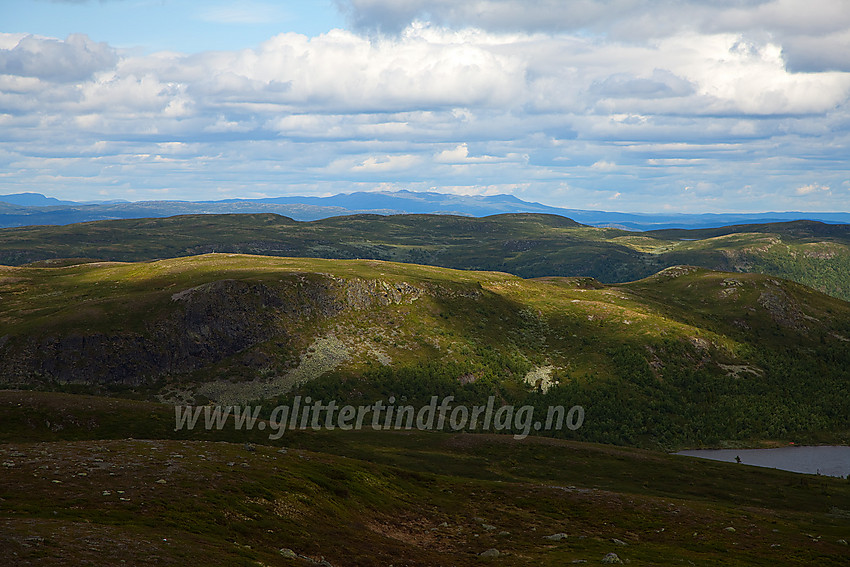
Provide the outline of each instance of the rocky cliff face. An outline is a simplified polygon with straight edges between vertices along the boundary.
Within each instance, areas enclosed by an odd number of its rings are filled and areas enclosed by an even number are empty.
[[[294,328],[307,322],[332,317],[346,311],[415,301],[424,293],[424,289],[405,283],[392,283],[376,280],[338,278],[319,274],[295,274],[274,283],[228,279],[215,281],[163,296],[164,308],[144,323],[142,331],[91,331],[81,328],[61,332],[27,336],[7,336],[0,346],[3,369],[0,383],[15,384],[38,382],[74,382],[79,383],[140,385],[173,375],[189,372],[215,363],[272,339],[288,340]]]

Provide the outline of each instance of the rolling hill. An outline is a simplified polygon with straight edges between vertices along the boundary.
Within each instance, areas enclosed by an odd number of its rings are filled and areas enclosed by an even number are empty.
[[[724,273],[680,265],[633,283],[604,285],[591,278],[523,278],[500,272],[460,271],[437,267],[366,260],[348,261],[211,254],[142,263],[91,263],[58,267],[4,267],[0,273],[2,382],[8,387],[104,393],[181,403],[243,403],[258,399],[286,402],[295,395],[369,403],[392,396],[426,404],[431,395],[454,395],[457,400],[480,404],[493,394],[500,402],[539,407],[583,405],[587,410],[586,424],[576,432],[564,430],[554,434],[585,440],[665,448],[729,442],[847,440],[850,410],[850,304],[791,282],[763,275]]]
[[[0,264],[18,265],[51,259],[84,258],[112,261],[141,261],[215,252],[344,259],[365,258],[463,269],[505,271],[525,278],[548,276],[588,276],[607,283],[634,281],[673,265],[694,265],[716,270],[764,273],[792,280],[844,299],[850,299],[850,225],[832,225],[811,221],[732,226],[710,229],[661,231],[637,233],[615,229],[590,227],[561,216],[537,214],[508,214],[479,218],[444,215],[361,215],[302,222],[271,214],[195,215],[162,218],[96,222],[61,226],[30,227],[0,230]]]

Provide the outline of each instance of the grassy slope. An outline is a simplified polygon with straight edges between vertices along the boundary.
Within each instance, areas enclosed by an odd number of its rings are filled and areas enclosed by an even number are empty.
[[[810,476],[608,446],[530,438],[519,442],[508,436],[372,432],[291,432],[273,446],[257,432],[175,433],[168,428],[172,409],[156,404],[62,394],[0,391],[0,456],[4,469],[0,482],[0,541],[6,561],[19,565],[116,564],[165,565],[202,561],[209,565],[306,565],[307,561],[286,559],[278,550],[285,548],[316,561],[324,558],[333,565],[479,565],[477,554],[493,547],[506,554],[492,562],[504,565],[561,565],[580,559],[596,564],[610,551],[635,565],[809,565],[819,563],[846,564],[850,534],[850,484],[845,480]],[[543,538],[558,532],[568,536],[558,542]],[[258,443],[248,451],[244,441]]]
[[[547,278],[527,280],[499,272],[475,272],[387,262],[273,258],[217,254],[139,264],[87,264],[58,268],[2,268],[0,319],[6,337],[2,352],[8,381],[46,388],[66,388],[65,381],[90,389],[144,397],[177,391],[202,392],[210,382],[244,390],[243,399],[276,396],[254,388],[264,380],[286,375],[312,356],[318,340],[332,337],[348,350],[334,369],[324,368],[305,378],[317,378],[294,391],[317,398],[363,401],[405,395],[421,402],[433,394],[454,395],[472,402],[492,393],[513,403],[586,405],[588,425],[577,434],[589,440],[662,447],[771,439],[839,442],[850,433],[846,342],[850,334],[850,304],[794,284],[754,274],[726,274],[691,268],[672,268],[642,281],[608,286],[583,278]],[[165,321],[181,321],[184,306],[172,298],[187,289],[222,280],[261,284],[284,303],[262,309],[266,319],[286,322],[277,335],[261,336],[237,353],[222,353],[216,337],[191,331],[215,326],[237,299],[242,305],[232,317],[253,317],[252,286],[222,297],[216,291],[195,328],[177,327],[179,336],[193,335],[195,348],[220,354],[184,371],[152,365],[127,375],[127,382],[111,385],[97,374],[113,375],[126,358],[151,356],[151,349],[175,350],[173,341],[156,342]],[[368,304],[323,315],[311,288],[350,301],[350,297],[332,286],[343,282],[379,282],[369,289],[406,285],[422,292],[414,301]],[[530,391],[521,380],[532,367],[550,365],[562,385],[543,396]],[[137,350],[84,349],[87,337],[129,336]],[[8,375],[25,360],[55,360],[55,364],[8,379]],[[55,354],[56,337],[75,339],[64,359]],[[309,299],[312,312],[295,308]],[[460,385],[461,376],[472,377],[475,383]],[[367,298],[381,299],[381,292],[366,292]]]
[[[300,223],[271,213],[239,215],[191,215],[160,219],[105,221],[63,226],[28,227],[0,230],[0,264],[18,265],[52,258],[78,257],[125,261],[136,261],[213,252],[231,252],[271,255],[334,258],[367,258],[436,265],[455,268],[505,271],[525,277],[550,276],[590,276],[606,282],[623,282],[642,278],[671,265],[688,264],[729,271],[753,271],[791,279],[841,298],[850,299],[850,235],[847,225],[829,225],[807,221],[726,227],[719,229],[653,231],[642,233],[587,227],[554,215],[512,214],[475,218],[432,215],[402,215],[396,216],[360,215]]]

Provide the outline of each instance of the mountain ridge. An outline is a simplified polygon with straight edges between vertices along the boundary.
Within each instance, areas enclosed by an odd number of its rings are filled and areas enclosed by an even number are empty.
[[[822,212],[816,213],[794,212],[673,214],[625,213],[565,208],[524,201],[513,195],[505,194],[485,196],[450,194],[401,190],[396,192],[364,192],[344,193],[326,197],[306,196],[287,196],[252,199],[233,199],[198,201],[159,201],[80,203],[60,200],[34,193],[0,196],[0,227],[70,224],[89,221],[173,216],[179,214],[277,213],[303,222],[360,213],[391,214],[452,214],[479,217],[503,213],[546,213],[564,216],[591,226],[609,226],[638,231],[675,228],[710,228],[724,225],[789,221],[805,219],[831,223],[850,223],[850,212]]]

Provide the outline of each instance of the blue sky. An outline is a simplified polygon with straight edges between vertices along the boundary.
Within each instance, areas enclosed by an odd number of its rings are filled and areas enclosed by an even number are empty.
[[[0,194],[33,191],[66,199],[214,199],[287,195],[321,195],[364,190],[426,190],[466,194],[511,193],[521,198],[564,207],[646,212],[850,211],[850,3],[843,0],[583,0],[569,3],[552,0],[343,0],[308,2],[205,2],[186,0],[0,0]]]
[[[84,33],[97,42],[106,42],[117,48],[136,48],[148,52],[172,50],[190,53],[211,50],[234,50],[253,47],[283,30],[313,36],[344,25],[346,20],[331,0],[266,2],[170,0],[0,0],[3,31],[28,33],[61,39],[72,33]]]

